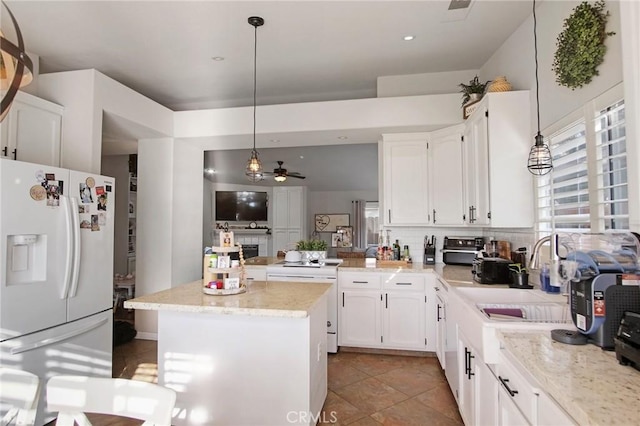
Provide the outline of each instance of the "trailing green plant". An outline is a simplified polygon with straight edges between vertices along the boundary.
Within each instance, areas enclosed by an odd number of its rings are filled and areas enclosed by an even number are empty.
[[[312,239],[310,240],[301,240],[297,242],[296,246],[296,250],[301,251],[326,251],[327,247],[327,242],[323,240],[317,239]]]
[[[574,90],[591,82],[593,77],[599,75],[597,68],[603,61],[606,51],[605,38],[616,33],[606,31],[606,25],[610,12],[605,10],[605,4],[604,0],[598,0],[593,5],[585,1],[574,8],[572,14],[564,21],[563,30],[558,36],[556,43],[557,48],[554,57],[552,68],[556,75],[556,83]]]
[[[461,88],[460,92],[463,94],[462,103],[462,107],[469,102],[471,98],[471,94],[476,94],[483,95],[490,81],[483,83],[480,82],[477,74],[473,79],[469,81],[469,84],[460,83],[459,86]]]

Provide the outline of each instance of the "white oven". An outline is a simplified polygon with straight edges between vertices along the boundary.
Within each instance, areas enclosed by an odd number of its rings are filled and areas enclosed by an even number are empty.
[[[322,264],[316,264],[288,263],[282,262],[270,265],[266,267],[267,281],[278,281],[308,283],[327,283],[332,284],[328,297],[327,328],[327,351],[331,353],[337,353],[338,313],[337,269],[338,259],[326,259],[335,262]]]

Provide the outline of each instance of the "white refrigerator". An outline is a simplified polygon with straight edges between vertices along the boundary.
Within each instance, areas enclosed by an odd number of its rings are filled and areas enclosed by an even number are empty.
[[[65,374],[112,377],[113,291],[113,254],[115,183],[114,178],[0,158],[0,366],[21,369],[37,374],[44,384],[51,376]],[[41,425],[52,419],[52,414],[44,412],[45,399],[43,390],[35,424]],[[8,407],[0,407],[0,418]]]

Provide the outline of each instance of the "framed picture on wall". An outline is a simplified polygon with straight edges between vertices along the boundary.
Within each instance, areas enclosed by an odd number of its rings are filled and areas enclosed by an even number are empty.
[[[327,232],[336,233],[338,226],[349,226],[350,222],[350,214],[315,214],[314,220],[315,226],[315,232]]]
[[[331,247],[342,247],[341,233],[332,233],[331,236]]]
[[[341,235],[341,245],[338,247],[352,247],[353,245],[352,241],[353,235],[353,227],[349,226],[338,226],[336,230],[339,235]]]

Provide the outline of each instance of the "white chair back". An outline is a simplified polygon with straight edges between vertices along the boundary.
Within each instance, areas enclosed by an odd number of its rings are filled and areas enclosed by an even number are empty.
[[[46,387],[47,409],[53,412],[58,412],[57,426],[74,426],[74,421],[79,425],[91,425],[84,413],[97,413],[128,417],[145,421],[144,425],[157,425],[170,426],[173,409],[175,405],[176,394],[173,390],[151,383],[125,379],[117,379],[75,376],[56,376],[49,379]]]
[[[4,367],[0,367],[0,403],[9,410],[6,413],[0,421],[0,425],[5,426],[11,424],[23,426],[28,425],[34,425],[39,397],[39,386],[40,382],[39,377],[31,373],[25,371]]]

